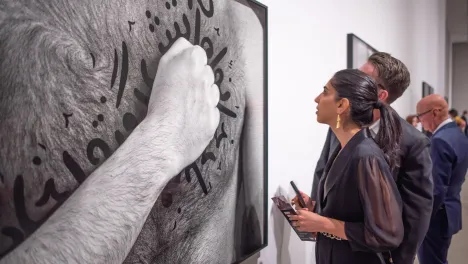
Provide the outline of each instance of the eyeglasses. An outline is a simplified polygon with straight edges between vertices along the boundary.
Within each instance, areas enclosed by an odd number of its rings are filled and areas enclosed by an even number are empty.
[[[418,114],[416,114],[416,118],[420,121],[420,117],[426,114],[431,112],[433,109],[429,109],[431,110],[428,110],[422,113]]]
[[[420,118],[420,117],[429,113],[434,110],[441,111],[443,108],[438,109],[434,108],[431,109],[419,114],[416,114],[416,118],[420,121],[421,121]]]

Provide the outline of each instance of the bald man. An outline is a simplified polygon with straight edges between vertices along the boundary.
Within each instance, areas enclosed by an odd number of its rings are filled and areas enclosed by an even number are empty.
[[[447,255],[452,236],[462,229],[461,206],[460,197],[461,187],[465,179],[468,167],[468,139],[464,136],[462,132],[452,120],[449,115],[447,102],[439,95],[432,94],[422,99],[417,105],[417,116],[425,130],[432,132],[431,156],[433,163],[433,168],[432,172],[434,185],[434,199],[432,215],[428,232],[418,252],[418,257],[421,264],[432,264],[447,263]]]

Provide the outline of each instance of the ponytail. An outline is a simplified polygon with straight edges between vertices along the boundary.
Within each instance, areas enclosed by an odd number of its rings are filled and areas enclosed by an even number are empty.
[[[392,170],[400,165],[400,140],[402,132],[400,118],[396,112],[388,105],[378,100],[378,86],[375,80],[369,75],[357,69],[346,69],[337,72],[330,81],[331,84],[335,89],[337,93],[337,99],[344,98],[348,99],[350,103],[350,119],[361,128],[369,126],[373,121],[373,115],[374,109],[379,109],[381,114],[379,131],[375,138],[375,142],[383,151],[386,160]]]
[[[380,120],[379,131],[376,136],[375,141],[383,151],[387,162],[392,170],[400,165],[400,144],[402,131],[400,119],[399,115],[389,106],[381,101],[376,101],[375,108],[380,110]]]

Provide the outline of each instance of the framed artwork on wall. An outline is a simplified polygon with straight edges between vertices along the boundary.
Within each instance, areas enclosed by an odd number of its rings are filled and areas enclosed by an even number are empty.
[[[422,84],[422,95],[423,99],[424,97],[434,93],[434,88],[427,83],[428,82],[423,81]]]
[[[378,51],[372,46],[355,35],[350,32],[347,36],[347,69],[355,69],[360,67],[365,64],[368,58],[374,53]]]
[[[6,255],[42,226],[65,203],[80,206],[76,212],[95,212],[93,220],[82,224],[95,229],[85,232],[94,234],[74,246],[70,259],[80,259],[76,252],[90,252],[104,257],[112,253],[124,259],[122,263],[240,263],[267,246],[268,238],[268,113],[268,8],[256,0],[132,0],[113,0],[107,5],[91,0],[78,4],[71,0],[56,0],[60,8],[30,9],[30,5],[40,5],[40,0],[17,4],[15,0],[6,0],[5,19],[0,19],[0,45],[5,49],[0,58],[0,78],[5,96],[0,96],[0,120],[6,120],[0,129],[0,185],[9,191],[0,204],[0,230],[10,230],[0,234],[0,258]],[[197,109],[205,99],[188,98],[190,89],[198,87],[203,72],[207,76],[203,83],[219,89],[219,101],[209,100],[220,112],[219,124],[205,149],[199,148],[199,156],[193,154],[188,138],[195,133],[185,114],[184,102],[195,102]],[[56,241],[49,241],[58,247],[69,236],[63,229]],[[109,170],[106,185],[100,180],[89,182]],[[74,194],[88,194],[76,203]],[[120,246],[130,250],[125,257]],[[165,102],[158,102],[153,98],[167,98]],[[121,158],[117,155],[123,151],[127,156]],[[195,64],[203,70],[195,71]],[[145,126],[150,118],[152,126]],[[22,14],[29,9],[32,14]]]
[[[268,30],[268,11],[266,6],[254,0],[235,0],[247,6],[246,12],[250,9],[257,15],[258,20],[244,23],[243,27],[248,28],[256,27],[260,23],[262,30],[258,39],[262,39],[263,47],[263,52],[257,54],[250,53],[253,57],[249,59],[262,64],[262,76],[258,76],[263,82],[261,87],[250,87],[247,89],[262,89],[262,101],[264,106],[261,121],[263,124],[263,129],[252,134],[249,129],[245,129],[245,125],[254,121],[244,120],[244,128],[242,140],[247,142],[240,142],[244,145],[240,149],[241,153],[240,157],[245,157],[239,160],[239,168],[244,170],[237,175],[238,179],[235,219],[234,254],[232,263],[236,264],[241,263],[267,246],[268,242],[268,171],[267,159],[268,133],[267,129],[268,125],[268,104],[267,100],[268,96],[268,72],[267,68],[268,62],[268,47],[267,42],[268,38],[267,34]],[[255,148],[260,142],[255,142],[255,145],[249,146],[248,136],[262,141],[263,147],[260,155],[257,155],[257,161],[253,162],[248,161],[245,156],[249,150],[258,151]],[[223,262],[220,258],[219,262]]]

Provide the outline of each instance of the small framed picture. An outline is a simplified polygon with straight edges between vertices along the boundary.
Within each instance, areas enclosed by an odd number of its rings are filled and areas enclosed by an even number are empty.
[[[374,53],[379,51],[374,48],[374,47],[362,40],[362,39],[351,33],[347,34],[347,69],[355,69],[360,67],[367,62],[368,58]]]

